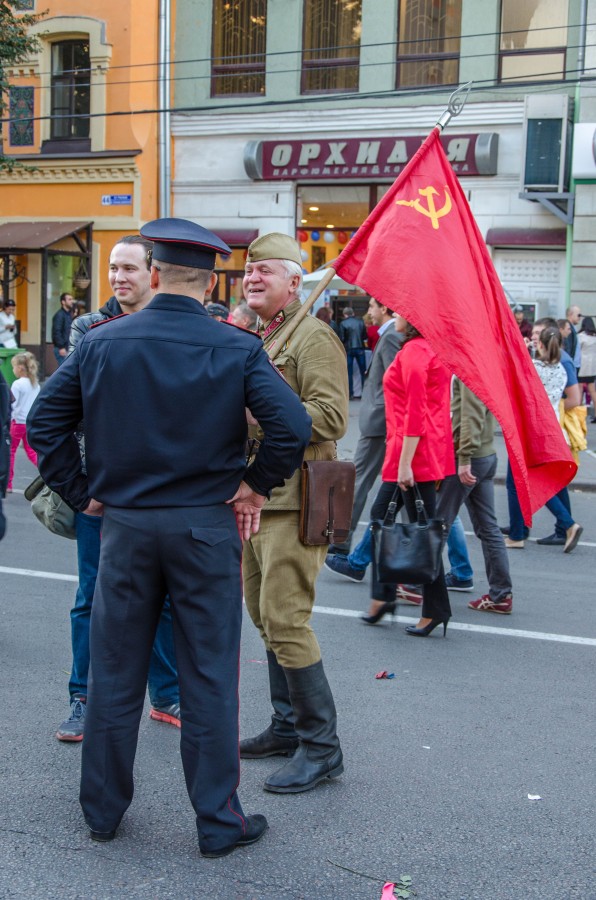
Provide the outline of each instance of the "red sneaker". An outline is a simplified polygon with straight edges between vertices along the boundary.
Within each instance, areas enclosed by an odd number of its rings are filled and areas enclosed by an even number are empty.
[[[507,595],[501,600],[497,602],[493,601],[488,593],[480,598],[468,603],[468,607],[477,611],[483,611],[501,614],[511,614],[512,610],[512,594]]]
[[[396,590],[396,600],[400,603],[406,603],[418,606],[422,605],[422,592],[417,586],[413,585],[398,584]]]
[[[180,713],[180,703],[175,703],[168,706],[160,707],[151,706],[149,715],[151,719],[181,728]]]

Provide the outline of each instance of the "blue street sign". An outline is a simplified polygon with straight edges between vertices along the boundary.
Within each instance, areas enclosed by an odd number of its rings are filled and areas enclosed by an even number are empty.
[[[102,195],[101,202],[102,206],[109,206],[132,205],[132,194],[118,194],[116,195]]]

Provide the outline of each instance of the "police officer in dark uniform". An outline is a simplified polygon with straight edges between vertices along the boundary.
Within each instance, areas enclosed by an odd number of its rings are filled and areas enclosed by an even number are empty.
[[[103,512],[102,550],[91,624],[91,670],[79,800],[94,840],[111,840],[133,796],[133,766],[151,649],[164,595],[171,597],[181,702],[181,753],[188,792],[196,814],[200,852],[216,858],[259,839],[268,825],[263,815],[244,816],[236,791],[239,780],[238,729],[238,663],[242,605],[240,566],[242,540],[257,532],[265,497],[298,467],[311,434],[311,419],[292,390],[272,366],[257,336],[209,318],[202,303],[215,287],[214,254],[231,252],[216,235],[186,220],[164,219],[149,223],[140,232],[154,242],[151,283],[157,295],[136,315],[112,319],[93,327],[43,389],[28,419],[28,433],[43,479],[75,509],[91,514]],[[262,425],[267,435],[254,463],[247,468],[244,453],[247,434],[245,407]],[[74,431],[83,418],[88,439],[87,474],[83,474]]]

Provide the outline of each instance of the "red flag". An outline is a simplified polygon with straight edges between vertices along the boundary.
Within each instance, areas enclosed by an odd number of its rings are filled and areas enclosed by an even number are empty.
[[[484,242],[461,187],[445,155],[439,139],[440,130],[436,127],[341,253],[334,267],[347,282],[358,285],[381,303],[398,312],[423,334],[441,361],[469,387],[494,414],[502,428],[524,518],[531,525],[531,515],[573,478],[577,468],[529,355]]]

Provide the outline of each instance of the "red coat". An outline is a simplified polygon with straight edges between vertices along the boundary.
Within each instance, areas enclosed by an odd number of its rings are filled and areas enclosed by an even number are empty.
[[[439,480],[455,472],[454,455],[450,415],[450,373],[438,359],[425,339],[415,337],[404,345],[386,371],[383,382],[386,408],[387,432],[386,452],[382,472],[382,479],[386,482],[396,482],[398,466],[404,436],[421,436],[411,465],[415,480],[421,482]]]

